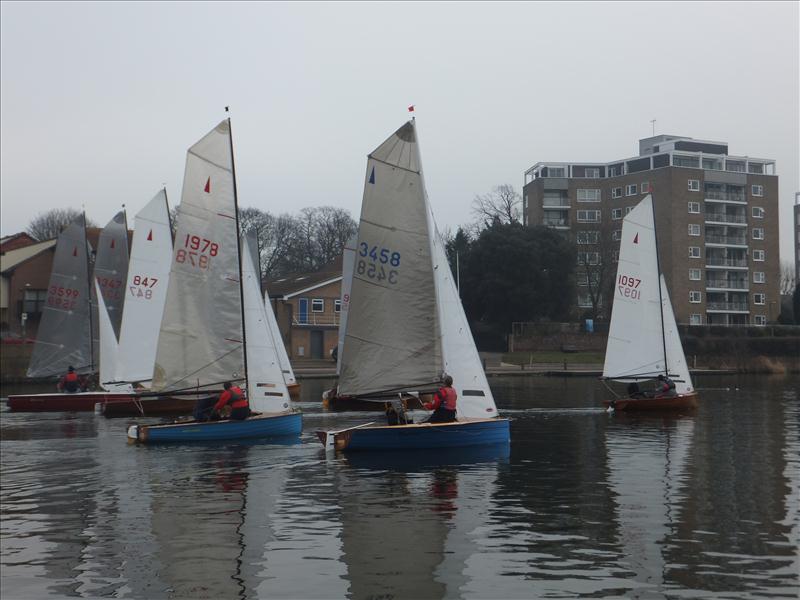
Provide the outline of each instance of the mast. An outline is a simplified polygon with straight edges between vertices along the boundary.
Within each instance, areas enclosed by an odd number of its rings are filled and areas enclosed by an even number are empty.
[[[656,253],[657,271],[656,275],[657,279],[657,284],[659,296],[659,313],[661,325],[662,342],[664,357],[664,365],[665,375],[669,374],[667,359],[666,340],[663,309],[663,300],[660,279],[661,273],[658,246],[656,220],[655,213],[655,205],[652,199],[652,192],[651,195],[651,201],[653,220],[653,227]]]
[[[163,187],[165,201],[166,211],[169,228],[170,236],[171,241],[174,246],[174,238],[175,238],[172,219],[169,207],[168,198],[165,184]]]
[[[87,296],[87,301],[89,304],[89,327],[90,349],[90,372],[94,372],[95,368],[94,362],[93,327],[91,293],[93,288],[91,278],[92,280],[90,258],[88,250],[88,244],[85,209],[83,210],[83,221],[84,243],[87,259],[87,280],[89,292]]]
[[[240,304],[240,309],[242,328],[242,334],[245,388],[247,386],[247,379],[248,367],[247,362],[245,317],[244,302],[243,277],[242,267],[241,236],[238,205],[238,196],[236,182],[234,155],[232,137],[231,120],[228,118],[230,148],[231,156],[231,165],[233,185],[237,244],[238,257],[237,261],[239,278]],[[226,106],[226,113],[228,109]]]

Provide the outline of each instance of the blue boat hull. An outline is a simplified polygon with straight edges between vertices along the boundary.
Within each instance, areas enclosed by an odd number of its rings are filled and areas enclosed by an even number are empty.
[[[356,427],[337,432],[317,432],[323,444],[330,441],[327,436],[333,436],[332,446],[338,450],[401,450],[451,448],[470,446],[506,444],[510,442],[509,419],[495,418],[451,423]]]
[[[302,429],[302,414],[297,412],[287,414],[254,416],[244,420],[227,420],[207,422],[193,422],[156,425],[134,425],[129,428],[127,437],[138,442],[147,443],[212,441],[234,440],[299,435]]]

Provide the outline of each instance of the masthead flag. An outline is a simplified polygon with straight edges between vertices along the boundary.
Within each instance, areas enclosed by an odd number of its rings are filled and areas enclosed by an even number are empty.
[[[408,112],[414,112],[415,108],[415,105],[410,105],[408,108]]]

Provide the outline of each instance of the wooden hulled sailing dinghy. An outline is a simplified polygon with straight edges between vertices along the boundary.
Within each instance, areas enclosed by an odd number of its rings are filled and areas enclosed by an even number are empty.
[[[62,377],[70,366],[74,366],[76,372],[89,379],[96,371],[95,352],[93,339],[92,296],[90,289],[89,246],[86,238],[85,215],[69,225],[59,236],[56,247],[46,301],[28,371],[28,377]],[[111,390],[68,393],[56,392],[52,393],[12,395],[6,401],[11,411],[93,411],[97,402],[113,402],[127,399],[128,395]],[[115,241],[117,237],[113,232],[104,230],[100,241]],[[114,229],[117,222],[125,223],[120,214],[108,224]],[[127,237],[125,241],[125,261],[127,261]],[[99,258],[103,264],[103,252],[99,252]]]
[[[336,397],[381,402],[435,389],[446,373],[452,376],[458,395],[456,422],[437,424],[426,423],[394,426],[367,424],[341,431],[317,431],[319,437],[325,446],[338,449],[387,449],[448,447],[504,443],[509,441],[509,420],[497,417],[497,410],[455,287],[440,236],[437,232],[425,191],[414,120],[406,123],[369,155],[346,325]]]
[[[291,409],[289,396],[271,340],[257,271],[246,244],[239,239],[238,213],[230,122],[225,120],[188,150],[175,247],[153,378],[153,390],[163,396],[194,389],[201,395],[217,395],[225,382],[243,382],[251,409],[262,414],[239,421],[187,422],[162,425],[134,425],[128,429],[128,438],[141,442],[173,442],[252,438],[256,437],[298,435],[301,429],[301,414]]]
[[[666,375],[675,382],[675,393],[670,395],[654,394],[639,394],[603,402],[608,407],[620,410],[668,410],[692,409],[697,406],[697,395],[694,390],[680,339],[665,280],[659,269],[656,230],[652,198],[649,194],[624,218],[621,239],[613,305],[602,379],[632,384],[655,379],[660,375]]]

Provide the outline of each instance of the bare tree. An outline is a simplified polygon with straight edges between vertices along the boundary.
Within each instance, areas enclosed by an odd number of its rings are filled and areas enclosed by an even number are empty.
[[[315,209],[314,216],[314,225],[318,267],[322,267],[335,259],[341,254],[346,242],[357,231],[357,224],[346,210],[339,208],[326,206]]]
[[[794,265],[789,262],[784,262],[781,266],[779,285],[781,295],[791,295],[794,291],[796,283],[796,275]]]
[[[482,195],[476,195],[472,203],[472,212],[478,221],[487,225],[497,220],[504,224],[519,223],[521,219],[521,197],[510,184],[503,184],[494,188],[490,193]]]
[[[72,208],[62,209],[57,208],[41,213],[32,219],[27,227],[26,232],[38,241],[42,241],[52,239],[58,236],[64,228],[77,219],[83,216],[83,212]],[[96,227],[95,223],[87,218],[86,227]]]
[[[613,239],[612,226],[605,225],[600,228],[576,232],[576,237],[578,252],[578,266],[576,270],[578,293],[586,293],[591,304],[590,313],[592,318],[596,320],[600,317],[609,319],[613,298],[613,284],[616,276],[619,242]]]

